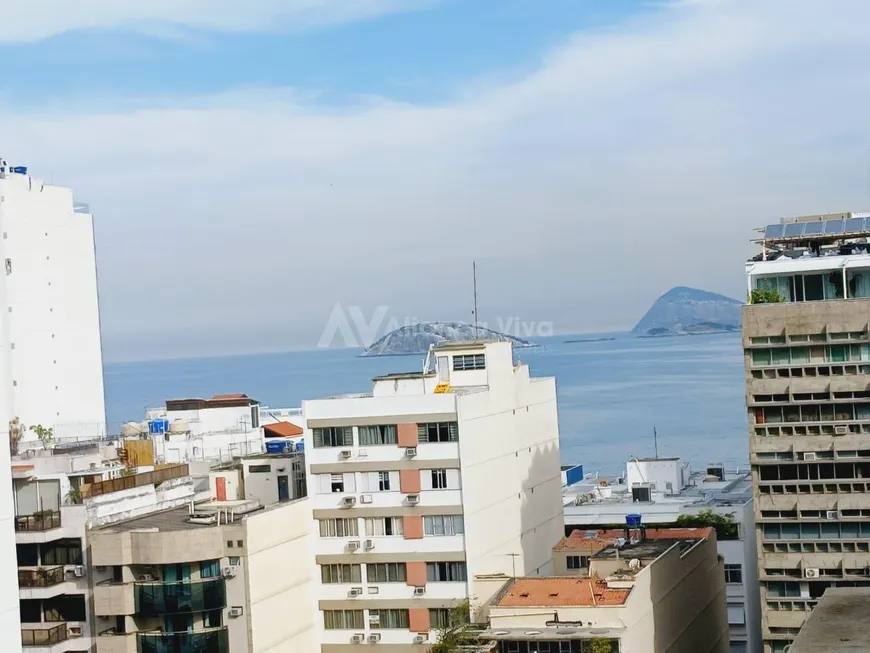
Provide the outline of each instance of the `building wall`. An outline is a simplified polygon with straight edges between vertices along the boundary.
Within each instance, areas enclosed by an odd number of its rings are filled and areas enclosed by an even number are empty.
[[[247,573],[249,580],[250,623],[253,653],[294,653],[317,650],[317,609],[314,595],[317,568],[314,562],[310,524],[311,507],[305,498],[249,516],[245,521],[247,537]]]
[[[9,410],[25,424],[52,427],[56,439],[102,435],[106,433],[100,330],[92,215],[74,211],[71,189],[47,185],[35,178],[14,175],[0,181],[0,231],[0,259],[10,262],[0,273],[0,301],[4,311],[2,346],[7,348],[5,376],[12,383]],[[36,435],[28,430],[24,438],[36,440]]]
[[[16,539],[14,525],[15,511],[12,485],[10,452],[8,444],[5,438],[0,444],[0,633],[6,633],[4,640],[4,649],[12,653],[21,653],[19,598],[18,593]],[[0,385],[0,429],[7,428],[9,422],[8,395],[4,388]],[[5,369],[4,360],[8,355],[8,348],[2,345],[6,340],[0,336],[0,369]],[[0,329],[4,323],[0,321]]]

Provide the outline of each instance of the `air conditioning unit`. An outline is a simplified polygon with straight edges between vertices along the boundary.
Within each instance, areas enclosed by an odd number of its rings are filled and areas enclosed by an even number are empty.
[[[414,589],[413,595],[416,597],[424,595],[426,590],[425,586],[415,586]]]
[[[228,613],[229,617],[236,618],[243,616],[243,607],[239,606],[235,606],[230,608]]]
[[[834,434],[837,435],[847,435],[849,432],[849,428],[846,426],[835,426],[834,429]]]
[[[339,454],[339,457],[343,459],[347,459],[351,457],[352,455],[352,451],[350,450],[341,450]]]
[[[371,550],[375,548],[375,544],[373,540],[371,539],[366,539],[364,543],[364,548],[367,550]]]
[[[418,494],[410,494],[408,495],[407,496],[407,500],[408,504],[413,505],[417,505],[419,502],[420,498]]]
[[[815,461],[816,459],[816,453],[812,452],[807,452],[803,453],[803,460],[806,461]]]
[[[363,449],[359,449],[356,455],[360,458],[364,458],[368,456],[368,454],[367,450]]]
[[[405,450],[405,456],[409,457],[413,457],[417,455],[417,447],[406,447]]]
[[[82,626],[78,625],[73,626],[71,625],[67,627],[67,632],[69,637],[81,637],[83,634],[83,630]]]
[[[222,569],[222,574],[224,578],[231,578],[235,577],[236,573],[236,571],[234,567],[226,567]]]
[[[818,579],[820,576],[820,570],[817,568],[805,568],[804,571],[804,577],[808,579]]]
[[[353,551],[358,550],[360,547],[360,541],[358,540],[352,540],[347,543],[347,546],[348,550]]]
[[[348,508],[354,506],[356,503],[356,497],[350,496],[346,496],[342,498],[341,505]]]
[[[81,565],[76,565],[73,570],[73,573],[76,578],[80,578],[84,577],[84,567]]]
[[[381,634],[379,633],[373,633],[371,634],[370,634],[368,639],[370,644],[374,644],[380,642],[381,638]]]
[[[428,636],[421,634],[419,634],[414,637],[413,643],[418,644],[422,644],[427,643],[428,639]]]
[[[357,597],[361,595],[363,591],[361,587],[352,587],[349,591],[349,596],[353,597]]]
[[[373,500],[372,495],[368,494],[362,494],[360,498],[361,503],[366,504],[371,504]]]
[[[362,643],[365,639],[365,635],[362,633],[357,633],[351,636],[351,643],[355,643],[358,644]]]
[[[834,510],[830,510],[826,511],[826,519],[833,520],[838,519],[839,515],[838,511]]]

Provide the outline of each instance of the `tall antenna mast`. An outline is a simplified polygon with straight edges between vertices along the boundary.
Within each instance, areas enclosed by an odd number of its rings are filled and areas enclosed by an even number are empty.
[[[476,272],[476,262],[473,261],[473,289],[474,307],[473,311],[474,319],[474,335],[475,339],[478,339],[478,312],[477,295]]]
[[[655,426],[654,425],[653,433],[654,437],[655,459],[658,460],[658,456],[657,435],[657,431]]]

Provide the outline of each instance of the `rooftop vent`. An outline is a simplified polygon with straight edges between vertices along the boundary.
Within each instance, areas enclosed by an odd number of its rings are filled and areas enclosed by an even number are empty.
[[[715,464],[708,464],[706,471],[707,476],[712,476],[716,477],[720,481],[725,481],[725,467],[720,463]]]

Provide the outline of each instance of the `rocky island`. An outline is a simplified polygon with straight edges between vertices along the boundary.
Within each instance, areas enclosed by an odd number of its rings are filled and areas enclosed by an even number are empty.
[[[430,322],[413,325],[408,325],[395,329],[367,347],[361,356],[378,356],[424,354],[428,352],[430,345],[473,340],[487,340],[510,341],[516,347],[530,347],[535,345],[527,341],[480,326],[475,329],[473,325],[454,322]]]
[[[635,326],[631,334],[646,337],[684,335],[695,335],[736,331],[740,329],[741,318],[740,314],[742,302],[720,294],[693,288],[680,286],[673,288],[659,298]]]

